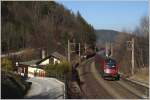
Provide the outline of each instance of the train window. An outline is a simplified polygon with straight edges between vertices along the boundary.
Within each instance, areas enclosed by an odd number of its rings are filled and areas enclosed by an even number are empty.
[[[107,59],[106,62],[107,67],[112,68],[116,67],[116,63],[115,60],[111,59]]]

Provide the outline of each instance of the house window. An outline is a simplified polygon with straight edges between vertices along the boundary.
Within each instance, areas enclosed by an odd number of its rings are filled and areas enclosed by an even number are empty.
[[[58,63],[57,59],[54,64],[58,64]]]
[[[49,63],[53,63],[54,61],[55,60],[51,57],[50,59],[49,57]]]

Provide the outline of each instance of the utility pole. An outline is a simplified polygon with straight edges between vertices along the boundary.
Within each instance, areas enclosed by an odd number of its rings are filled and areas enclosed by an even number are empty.
[[[68,39],[68,61],[70,64],[70,41]]]
[[[108,43],[107,41],[105,45],[106,51],[106,57],[108,57]]]
[[[144,67],[143,55],[143,51],[144,50],[140,49],[141,57],[140,56],[141,59],[142,67]]]
[[[132,38],[132,50],[131,48],[132,52],[132,61],[131,59],[132,65],[132,75],[134,75],[134,38]]]
[[[71,50],[71,47],[69,47],[73,45],[75,47],[76,44],[80,46],[79,47],[77,51],[79,52],[79,63],[81,60],[81,47],[80,43],[70,43],[69,39],[68,42],[68,62],[70,62],[70,54],[73,52],[77,52],[75,50]]]
[[[110,46],[111,50],[111,58],[113,55],[113,46],[112,42]]]
[[[127,47],[128,45],[127,50],[130,50],[132,53],[131,57],[132,55],[131,60],[131,74],[134,75],[134,39],[133,37],[131,41],[127,41]]]
[[[87,47],[86,43],[84,45],[85,53],[85,55],[87,51]]]
[[[79,64],[81,60],[80,57],[81,59],[81,51],[80,53],[81,49],[80,44],[79,42]]]

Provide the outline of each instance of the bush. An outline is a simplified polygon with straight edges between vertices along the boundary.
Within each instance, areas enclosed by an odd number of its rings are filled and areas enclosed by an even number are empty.
[[[7,58],[3,58],[1,62],[1,68],[6,71],[9,72],[7,71],[12,71],[13,69],[11,60],[10,60]]]
[[[55,77],[56,78],[60,77],[64,77],[64,74],[66,74],[71,71],[71,66],[68,62],[64,61],[58,64],[51,64],[47,65],[44,69],[46,72],[46,76],[51,77]]]

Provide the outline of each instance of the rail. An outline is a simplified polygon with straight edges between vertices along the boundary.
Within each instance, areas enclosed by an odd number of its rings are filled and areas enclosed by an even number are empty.
[[[129,85],[133,87],[137,90],[141,92],[143,94],[142,97],[143,98],[149,98],[149,86],[147,85],[142,82],[136,81],[137,80],[132,80],[126,77],[124,77],[126,76],[121,73],[119,73],[121,77],[121,79]],[[137,93],[137,95],[138,95],[138,94]]]

